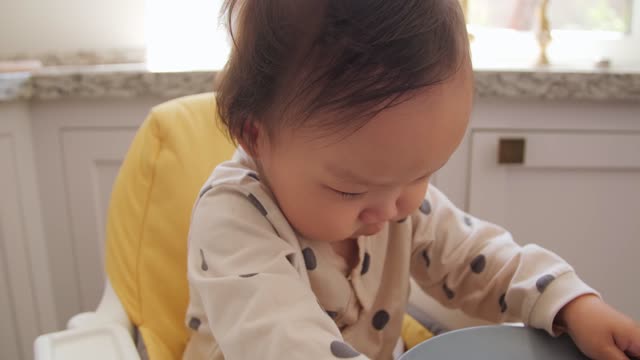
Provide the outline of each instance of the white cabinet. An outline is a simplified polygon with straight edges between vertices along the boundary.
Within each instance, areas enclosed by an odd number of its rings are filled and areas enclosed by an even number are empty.
[[[607,301],[636,319],[640,319],[640,289],[637,285],[640,272],[637,261],[640,250],[640,132],[635,133],[535,131],[515,132],[477,131],[472,134],[469,211],[478,216],[500,224],[509,229],[519,243],[536,243],[557,253],[567,260],[584,280],[602,293]],[[497,162],[500,143],[506,139],[518,139],[525,146],[524,161],[519,165],[502,165]]]
[[[104,268],[103,255],[106,212],[113,182],[123,159],[137,129],[153,106],[167,99],[158,98],[136,99],[70,99],[29,103],[0,103],[0,359],[31,359],[33,342],[37,335],[65,328],[67,320],[74,314],[95,309],[104,287]]]
[[[95,308],[104,287],[104,253],[105,223],[112,185],[127,150],[135,134],[136,126],[126,128],[66,129],[61,135],[64,164],[63,173],[69,190],[66,194],[69,210],[72,248],[77,268],[79,270],[78,283],[82,309]]]
[[[66,321],[74,314],[95,309],[101,296],[104,284],[104,243],[106,214],[112,185],[121,163],[138,128],[151,108],[165,100],[156,98],[136,99],[70,99],[32,104],[35,145],[45,229],[48,242],[55,245],[50,248],[51,274],[59,328],[63,328]]]
[[[640,290],[637,278],[640,274],[636,259],[640,253],[640,104],[624,103],[586,103],[554,102],[538,103],[523,101],[508,102],[487,99],[476,104],[468,134],[461,147],[436,179],[436,183],[459,206],[476,216],[501,225],[511,232],[518,244],[536,243],[557,253],[568,261],[585,281],[602,293],[604,299],[640,322]],[[501,139],[504,147],[510,144],[523,147],[522,161],[518,164],[499,164]]]
[[[15,296],[11,284],[25,279],[17,279],[11,275],[24,269],[26,263],[22,257],[17,265],[20,269],[15,269],[15,261],[17,257],[9,256],[10,251],[14,251],[22,245],[23,239],[18,239],[15,233],[20,232],[22,228],[19,217],[15,210],[18,206],[15,196],[17,182],[13,169],[16,163],[12,158],[15,154],[11,138],[7,134],[0,133],[0,323],[0,346],[3,358],[20,358],[19,354],[22,350],[18,342],[19,334],[18,322],[15,316],[14,309]],[[33,333],[34,318],[27,322],[30,328],[25,333]],[[22,256],[23,249],[17,249]]]
[[[56,329],[56,314],[51,294],[48,261],[43,233],[36,180],[28,109],[25,104],[0,104],[0,359],[32,359],[32,343],[36,335]]]

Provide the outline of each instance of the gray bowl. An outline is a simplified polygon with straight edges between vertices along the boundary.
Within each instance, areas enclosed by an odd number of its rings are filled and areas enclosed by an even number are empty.
[[[589,359],[580,352],[569,336],[564,335],[558,338],[553,338],[544,331],[526,327],[516,326],[495,325],[469,328],[448,332],[432,338],[418,345],[403,355],[399,360],[530,360],[583,360]]]

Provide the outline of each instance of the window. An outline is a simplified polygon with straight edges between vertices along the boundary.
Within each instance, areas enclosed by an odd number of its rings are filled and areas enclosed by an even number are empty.
[[[604,31],[624,34],[630,32],[632,0],[551,0],[549,4],[548,12],[553,29],[587,31]],[[504,28],[523,31],[533,31],[535,24],[535,14],[536,8],[539,4],[539,0],[469,0],[469,11],[468,23],[473,26],[484,27]]]
[[[622,66],[640,62],[640,0],[550,0],[547,11],[553,39],[548,49],[551,62],[557,65],[592,65],[599,60],[608,59],[615,65]],[[533,63],[537,58],[539,50],[535,34],[539,24],[538,12],[541,4],[541,0],[467,0],[467,19],[469,31],[476,37],[472,46],[474,53],[474,60],[477,65],[492,66]]]
[[[572,67],[581,66],[592,67],[595,62],[607,58],[616,66],[640,64],[640,0],[549,0],[548,12],[553,39],[548,49],[549,58],[554,65]],[[226,32],[219,24],[219,9],[223,0],[145,0],[145,35],[149,68],[154,71],[175,70],[211,70],[223,68],[229,53],[229,45]],[[468,6],[468,28],[475,38],[472,45],[475,66],[484,67],[524,66],[534,64],[538,57],[539,49],[535,34],[538,22],[536,14],[541,0],[459,0]]]
[[[146,0],[145,7],[145,35],[147,63],[150,71],[211,70],[222,69],[229,55],[230,48],[227,39],[227,32],[219,23],[219,10],[223,0]]]

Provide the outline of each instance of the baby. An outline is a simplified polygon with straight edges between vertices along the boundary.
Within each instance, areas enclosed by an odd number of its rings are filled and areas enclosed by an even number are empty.
[[[431,176],[446,163],[465,135],[473,100],[473,75],[465,23],[457,0],[226,0],[223,9],[233,40],[233,50],[218,87],[217,106],[224,127],[239,146],[233,159],[218,166],[203,187],[193,210],[189,239],[188,270],[191,298],[186,321],[193,332],[184,359],[393,359],[409,295],[410,278],[440,303],[495,322],[520,321],[554,335],[567,331],[585,354],[596,359],[627,359],[625,355],[640,356],[640,330],[632,320],[611,308],[558,256],[535,245],[518,246],[504,229],[473,217],[456,208],[443,193],[428,183]]]

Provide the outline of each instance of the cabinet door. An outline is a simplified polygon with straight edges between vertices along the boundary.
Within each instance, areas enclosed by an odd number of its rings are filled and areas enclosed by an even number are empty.
[[[156,99],[71,99],[52,102],[35,103],[31,109],[34,130],[35,150],[39,173],[42,203],[43,221],[49,247],[49,259],[52,271],[51,276],[56,303],[56,312],[58,319],[58,328],[63,328],[70,317],[82,311],[93,311],[99,302],[104,286],[103,250],[106,214],[113,181],[139,125],[145,118],[150,108],[162,100]]]
[[[33,359],[32,344],[37,335],[54,330],[56,321],[46,253],[46,245],[43,233],[35,175],[35,170],[28,114],[25,104],[18,103],[0,104],[0,359]]]
[[[23,358],[18,340],[20,332],[24,332],[19,329],[16,317],[15,304],[16,297],[11,285],[13,278],[12,274],[18,273],[25,270],[24,254],[20,248],[20,256],[9,256],[10,247],[20,246],[21,239],[15,237],[15,233],[19,228],[19,223],[16,218],[16,198],[10,195],[15,193],[15,186],[7,187],[15,184],[13,166],[15,165],[10,157],[14,154],[11,144],[11,138],[0,133],[0,357],[4,359],[18,359]],[[31,329],[27,329],[26,334],[33,338],[35,332],[32,324],[24,323]]]
[[[95,307],[101,297],[105,282],[104,267],[104,253],[105,223],[112,185],[129,146],[135,134],[136,129],[118,129],[98,128],[96,129],[75,129],[66,131],[62,134],[63,152],[66,179],[70,190],[68,196],[71,225],[71,235],[74,240],[74,252],[78,269],[81,273],[79,277],[79,287],[84,309]]]
[[[640,273],[637,258],[640,253],[640,132],[623,132],[536,131],[506,132],[478,130],[472,133],[469,193],[469,209],[474,215],[502,225],[512,232],[515,240],[520,244],[536,243],[555,252],[567,260],[585,281],[602,293],[604,300],[640,321],[640,289],[637,278]],[[499,164],[498,155],[501,150],[517,163]],[[517,155],[523,155],[520,162]]]

